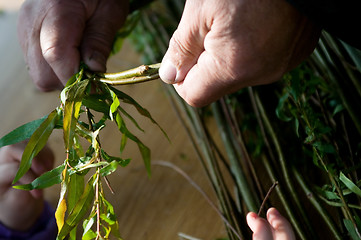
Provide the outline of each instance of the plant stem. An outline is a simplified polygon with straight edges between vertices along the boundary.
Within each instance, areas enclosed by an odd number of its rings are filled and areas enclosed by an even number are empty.
[[[313,230],[307,219],[305,212],[295,191],[289,172],[283,152],[279,141],[268,117],[264,108],[257,92],[254,92],[255,100],[261,116],[267,130],[273,142],[275,149],[277,153],[279,162],[280,162],[282,174],[283,174],[287,188],[301,215],[307,227],[310,234],[315,235]],[[302,231],[299,231],[299,234],[302,235]]]
[[[265,197],[263,201],[257,214],[259,217],[262,212],[264,207],[264,206],[270,195],[275,188],[278,184],[278,181],[275,181],[270,188]]]
[[[99,180],[100,172],[98,167],[96,173],[97,174],[96,183],[95,188],[96,186],[95,193],[96,210],[97,214],[97,227],[96,225],[97,231],[97,235],[96,239],[99,239],[101,237],[100,230],[100,212],[99,195],[99,190],[100,178]]]
[[[238,232],[237,232],[229,222],[224,216],[222,213],[211,200],[209,196],[202,190],[200,186],[195,183],[190,177],[189,175],[188,175],[181,169],[175,165],[169,162],[163,161],[157,161],[152,163],[153,165],[157,165],[167,167],[172,169],[184,177],[204,198],[208,203],[216,212],[221,218],[224,222],[238,238],[238,239],[242,239]]]
[[[240,165],[239,158],[230,140],[233,137],[229,135],[229,131],[225,128],[229,125],[224,122],[226,122],[224,118],[224,113],[221,114],[220,105],[217,102],[212,104],[212,110],[218,126],[221,137],[222,138],[228,155],[230,160],[231,170],[236,178],[237,183],[237,187],[240,192],[243,199],[246,204],[248,210],[254,212],[255,212],[259,203],[253,193],[250,189],[245,176],[244,171]]]
[[[135,68],[128,70],[115,73],[102,73],[96,74],[93,76],[96,80],[112,85],[121,85],[134,84],[159,79],[159,73],[160,63],[156,63],[158,64],[146,65],[142,65],[136,68]]]
[[[294,168],[293,167],[292,171],[297,181],[310,201],[311,203],[318,212],[326,224],[329,228],[329,229],[333,234],[336,239],[340,240],[343,238],[342,237],[338,230],[336,226],[328,214],[324,209],[315,196],[312,191],[308,187],[300,173]]]
[[[286,199],[286,194],[283,189],[281,184],[280,182],[280,186],[276,189],[277,194],[279,198],[282,203],[285,210],[286,211],[290,221],[295,230],[295,232],[299,235],[300,239],[305,240],[309,239],[306,235],[304,231],[301,227],[300,221],[298,219],[295,215],[294,210],[294,209],[291,205],[289,199]],[[276,181],[276,179],[275,172],[266,156],[262,154],[261,158],[265,168],[272,181]]]

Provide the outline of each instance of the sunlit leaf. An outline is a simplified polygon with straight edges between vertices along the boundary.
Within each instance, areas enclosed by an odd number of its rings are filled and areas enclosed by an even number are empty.
[[[15,129],[1,138],[0,141],[0,148],[5,146],[14,144],[25,140],[30,138],[31,136],[40,125],[44,122],[47,117],[48,116],[44,116],[43,118],[32,121],[25,124]]]
[[[31,167],[32,160],[41,150],[45,146],[48,139],[53,130],[56,123],[59,118],[59,114],[57,109],[50,113],[48,117],[43,121],[30,138],[28,143],[24,150],[20,164],[19,169],[13,181],[13,184],[17,182]]]
[[[73,143],[73,137],[75,130],[76,125],[79,115],[80,108],[82,103],[83,96],[85,95],[85,91],[89,83],[89,80],[83,80],[78,83],[73,85],[69,90],[67,94],[67,97],[65,101],[64,111],[63,124],[63,129],[64,141],[66,150],[69,150]]]
[[[43,174],[37,178],[32,182],[28,184],[22,185],[17,185],[13,187],[17,189],[29,190],[38,189],[42,189],[58,184],[62,181],[62,177],[61,176],[65,166],[62,164],[56,168]]]
[[[110,163],[111,162],[116,161],[120,166],[125,167],[129,164],[130,160],[131,159],[123,159],[119,157],[111,156],[104,151],[102,149],[101,154],[103,159]]]
[[[82,219],[91,206],[92,201],[94,197],[94,187],[93,185],[96,177],[92,177],[87,184],[82,195],[70,213],[63,226],[58,235],[58,239],[62,240],[63,239],[70,233],[70,231],[76,227]]]
[[[82,240],[90,240],[95,238],[96,237],[96,233],[90,228],[94,225],[95,221],[95,217],[96,216],[92,217],[88,220],[89,219],[84,220],[83,225],[84,232],[83,233]]]
[[[111,93],[112,101],[112,105],[111,103],[109,114],[112,121],[114,120],[114,116],[113,114],[117,112],[118,108],[120,105],[120,104],[119,100],[117,96],[113,91],[109,89],[110,95]]]

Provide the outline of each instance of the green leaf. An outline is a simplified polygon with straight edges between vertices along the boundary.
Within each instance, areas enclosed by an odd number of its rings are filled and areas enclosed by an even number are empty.
[[[120,104],[119,100],[117,96],[112,90],[108,89],[112,98],[112,103],[110,107],[110,111],[109,114],[112,121],[114,121],[114,116],[113,114],[117,112],[118,108],[120,105]]]
[[[114,208],[110,202],[106,200],[102,194],[100,194],[100,197],[101,201],[103,204],[106,211],[106,214],[101,214],[101,216],[102,220],[109,224],[110,229],[110,233],[112,233],[117,239],[121,239],[120,233],[119,232],[119,228],[116,214],[115,213]]]
[[[119,165],[117,161],[114,161],[108,164],[108,165],[101,169],[100,170],[100,175],[103,177],[107,176],[116,171],[116,170]]]
[[[84,176],[83,176],[76,174],[71,174],[69,177],[67,201],[68,203],[68,207],[69,211],[72,211],[81,197],[84,191]],[[76,228],[75,228],[70,232],[69,237],[71,239],[76,239]]]
[[[17,182],[31,167],[32,160],[41,150],[45,145],[55,126],[59,118],[59,113],[58,109],[53,110],[47,118],[43,121],[30,138],[28,143],[24,150],[20,164],[19,169],[13,181],[13,184]]]
[[[154,124],[158,126],[158,127],[162,132],[169,142],[170,140],[168,136],[161,126],[155,121],[148,110],[144,108],[137,102],[131,97],[123,92],[122,92],[115,88],[111,86],[109,86],[109,90],[110,88],[118,97],[120,99],[125,103],[130,104],[134,106],[138,112],[140,114],[145,117],[146,117]]]
[[[119,106],[118,109],[132,122],[140,131],[144,132],[144,131],[139,125],[135,119],[122,108]]]
[[[109,163],[104,161],[100,161],[102,162],[98,162],[90,164],[88,163],[80,164],[76,166],[74,166],[74,169],[76,173],[78,173],[88,169],[100,167],[107,166],[109,165]]]
[[[70,213],[63,226],[60,230],[58,235],[58,239],[62,240],[69,234],[71,230],[75,228],[79,222],[80,222],[91,206],[92,201],[94,197],[94,186],[95,178],[95,174],[88,182],[81,197],[79,199],[72,211]]]
[[[41,118],[27,123],[15,129],[1,138],[0,141],[0,148],[5,146],[14,144],[25,140],[30,138],[31,136],[40,125],[44,122],[47,117],[48,116],[45,116]]]
[[[84,229],[83,233],[82,240],[90,240],[96,238],[96,233],[90,228],[94,225],[95,221],[95,216],[88,219],[84,220],[83,225],[83,229]]]
[[[141,154],[144,162],[145,167],[149,177],[151,174],[151,162],[150,153],[151,155],[150,149],[146,146],[134,135],[127,129],[124,121],[118,113],[116,116],[116,122],[118,126],[118,128],[122,133],[126,135],[126,137],[130,139],[136,143]]]
[[[344,224],[348,232],[353,240],[360,240],[360,236],[359,238],[356,228],[352,222],[351,220],[347,219],[343,219]]]
[[[58,233],[61,230],[64,224],[67,207],[66,197],[67,187],[68,181],[67,183],[68,177],[68,173],[67,168],[65,168],[62,173],[62,180],[61,184],[60,195],[57,208],[55,212],[55,217],[58,229]]]
[[[84,191],[84,176],[83,176],[76,174],[70,174],[69,178],[68,189],[68,209],[71,211],[75,206],[77,202],[80,198],[82,195]]]
[[[88,78],[75,84],[70,88],[67,94],[65,101],[63,123],[63,129],[64,141],[66,150],[69,150],[73,144],[73,138],[77,121],[78,121],[79,115],[80,110],[83,98],[85,95],[85,91],[89,83]]]
[[[312,145],[320,151],[320,152],[325,153],[335,153],[335,149],[331,144],[319,142],[314,142]]]
[[[287,93],[280,98],[275,112],[276,112],[277,117],[281,120],[287,122],[292,120],[292,117],[287,116],[286,113],[286,106],[285,106],[287,101],[289,97],[289,94]]]
[[[116,161],[120,166],[125,167],[129,164],[130,160],[131,159],[123,159],[118,157],[112,156],[111,156],[108,154],[103,150],[102,149],[101,154],[102,158],[108,162],[110,163],[111,162]]]
[[[354,193],[361,197],[361,189],[356,185],[348,178],[341,172],[340,173],[339,179],[345,184],[345,186],[349,189]]]
[[[122,153],[126,145],[128,137],[127,139],[127,136],[124,134],[123,133],[121,137],[120,148],[120,155]]]
[[[103,95],[99,94],[90,94],[92,95],[85,96],[83,99],[83,105],[89,108],[98,112],[100,112],[108,116],[109,118],[109,112],[110,110],[108,105],[105,101],[105,97]]]
[[[13,188],[25,190],[42,189],[47,188],[56,184],[59,184],[62,180],[62,173],[65,167],[64,164],[63,164],[43,174],[37,178],[32,182],[28,184],[13,186]]]

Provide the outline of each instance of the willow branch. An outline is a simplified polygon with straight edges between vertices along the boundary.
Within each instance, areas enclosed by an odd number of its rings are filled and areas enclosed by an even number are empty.
[[[146,65],[142,65],[136,68],[130,69],[128,70],[115,73],[101,73],[95,74],[94,78],[99,81],[112,85],[123,85],[139,83],[159,79],[159,70],[161,63],[156,63],[158,64]]]

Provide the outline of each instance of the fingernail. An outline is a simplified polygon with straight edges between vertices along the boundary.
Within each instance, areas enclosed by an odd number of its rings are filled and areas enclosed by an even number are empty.
[[[269,217],[274,216],[276,217],[281,215],[277,209],[275,208],[270,208],[267,212],[267,214]]]
[[[94,51],[90,56],[88,59],[88,61],[86,63],[90,69],[94,71],[105,72],[106,70],[106,66],[105,66],[107,58],[106,60],[106,57],[104,55],[97,51]]]
[[[177,70],[173,64],[169,61],[165,61],[164,63],[163,61],[159,70],[159,75],[161,79],[165,82],[169,84],[173,84],[176,83],[177,71]]]
[[[250,212],[248,215],[249,217],[253,219],[257,219],[258,217],[259,216],[255,213],[254,212]]]

